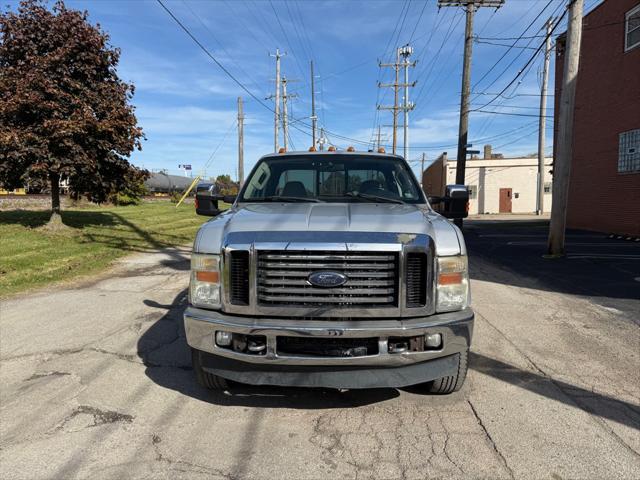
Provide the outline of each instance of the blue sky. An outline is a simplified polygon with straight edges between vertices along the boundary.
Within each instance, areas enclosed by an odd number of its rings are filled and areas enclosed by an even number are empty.
[[[411,41],[417,63],[409,78],[418,82],[409,95],[417,106],[410,119],[410,161],[426,153],[428,162],[445,150],[455,157],[465,16],[461,8],[438,8],[436,0],[359,1],[165,0],[167,6],[214,56],[260,100],[273,109],[273,101],[263,99],[274,92],[275,60],[268,55],[278,48],[288,54],[282,60],[282,73],[292,80],[288,88],[299,96],[289,103],[289,112],[298,130],[291,128],[291,142],[296,149],[307,149],[311,143],[308,127],[310,112],[309,60],[314,59],[316,72],[316,102],[320,125],[332,132],[327,138],[341,149],[351,144],[362,150],[367,146],[338,138],[335,134],[369,142],[377,124],[388,125],[392,122],[391,112],[376,112],[376,102],[387,104],[393,101],[392,89],[378,90],[377,81],[390,82],[391,70],[378,68],[378,60],[389,61],[396,47]],[[236,98],[242,96],[245,103],[245,169],[250,169],[261,155],[273,151],[273,113],[247,94],[188,37],[155,0],[67,0],[68,7],[88,10],[91,23],[99,23],[110,35],[112,44],[122,49],[119,75],[137,86],[133,102],[147,138],[142,151],[132,154],[132,163],[150,169],[164,168],[178,174],[178,164],[192,164],[196,173],[206,167],[206,176],[228,173],[235,177],[237,159]],[[541,11],[548,6],[524,36],[540,36],[544,23],[551,14],[560,15],[567,0],[526,0],[508,0],[501,9],[483,8],[476,14],[475,33],[489,43],[475,43],[472,76],[473,92],[472,109],[494,98],[523,67],[543,38],[524,39],[516,43],[530,48],[514,48],[489,72],[513,41],[501,39],[519,36]],[[529,154],[537,151],[537,116],[538,99],[542,55],[538,55],[527,71],[505,92],[509,99],[499,98],[483,110],[515,114],[511,115],[471,112],[469,139],[477,148],[488,142],[507,155]],[[552,146],[552,119],[548,119],[547,152]],[[554,68],[552,55],[550,85],[553,94]],[[587,12],[600,1],[586,0]],[[548,114],[553,115],[553,97],[549,97]],[[382,131],[390,140],[391,130],[383,126]]]

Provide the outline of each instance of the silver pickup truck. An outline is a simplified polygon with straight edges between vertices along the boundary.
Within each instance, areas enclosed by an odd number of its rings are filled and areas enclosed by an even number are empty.
[[[222,213],[217,208],[218,197],[209,184],[199,188],[195,202],[198,213],[215,217],[201,226],[192,248],[189,305],[184,314],[186,338],[192,350],[193,366],[199,383],[211,389],[225,389],[229,380],[248,384],[342,388],[401,387],[420,384],[433,393],[450,393],[460,389],[465,379],[474,318],[471,310],[466,246],[461,231],[446,218],[465,218],[468,193],[464,187],[448,186],[446,196],[427,199],[403,157],[381,153],[342,151],[273,153],[260,158],[236,198],[223,197],[234,205]],[[436,213],[430,204],[441,203],[441,213]]]

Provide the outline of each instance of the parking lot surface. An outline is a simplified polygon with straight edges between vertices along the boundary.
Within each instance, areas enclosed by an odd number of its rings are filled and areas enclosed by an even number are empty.
[[[182,324],[188,278],[188,251],[179,249],[129,257],[101,279],[66,288],[56,288],[3,301],[0,312],[0,478],[381,478],[534,478],[567,479],[638,478],[640,463],[640,245],[583,232],[570,232],[566,259],[544,260],[545,222],[470,221],[464,226],[469,248],[476,325],[468,379],[462,391],[449,396],[429,396],[416,389],[334,390],[236,386],[227,393],[210,393],[195,384]]]

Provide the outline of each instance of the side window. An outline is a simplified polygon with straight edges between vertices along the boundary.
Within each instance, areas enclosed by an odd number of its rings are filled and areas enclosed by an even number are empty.
[[[640,129],[624,132],[619,134],[619,146],[618,169],[618,173],[631,173],[640,171]]]
[[[640,5],[627,12],[625,16],[625,51],[628,51],[636,47],[640,46]]]
[[[419,194],[414,184],[410,179],[408,173],[403,169],[394,172],[395,182],[399,189],[401,197],[412,200],[419,198]]]
[[[249,182],[243,195],[244,199],[253,198],[263,198],[265,195],[264,189],[271,175],[271,170],[267,162],[262,162],[258,167],[254,175],[252,175],[250,183]]]
[[[300,169],[298,170],[284,170],[280,175],[276,188],[275,195],[285,195],[285,186],[289,183],[290,185],[288,189],[292,190],[293,188],[292,184],[295,183],[298,188],[301,183],[308,196],[316,196],[315,188],[316,184],[315,178],[316,170]]]

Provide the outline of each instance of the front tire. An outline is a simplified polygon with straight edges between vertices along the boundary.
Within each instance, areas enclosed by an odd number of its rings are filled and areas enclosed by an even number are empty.
[[[428,391],[431,393],[444,395],[459,391],[462,387],[466,378],[468,367],[468,349],[458,354],[458,367],[455,375],[443,377],[435,380],[428,385]]]
[[[201,351],[192,348],[192,364],[198,384],[208,389],[212,390],[223,391],[229,389],[228,381],[224,378],[208,372],[203,369],[202,364]]]

